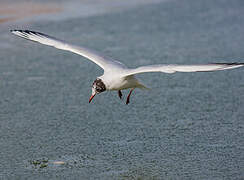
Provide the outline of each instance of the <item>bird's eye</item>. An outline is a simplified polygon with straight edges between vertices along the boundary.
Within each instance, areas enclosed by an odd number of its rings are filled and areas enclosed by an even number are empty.
[[[98,92],[101,91],[102,88],[101,88],[97,86],[96,85],[96,89]]]

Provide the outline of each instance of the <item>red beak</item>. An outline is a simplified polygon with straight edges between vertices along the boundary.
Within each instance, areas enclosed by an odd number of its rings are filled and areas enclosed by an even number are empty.
[[[89,104],[95,96],[96,94],[92,95],[91,96],[89,100]]]

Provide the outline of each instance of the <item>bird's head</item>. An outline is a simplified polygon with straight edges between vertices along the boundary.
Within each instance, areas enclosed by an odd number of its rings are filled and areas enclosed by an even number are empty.
[[[89,100],[89,104],[95,96],[95,95],[105,91],[106,90],[106,86],[105,85],[101,79],[98,78],[93,82],[92,87],[92,94]]]

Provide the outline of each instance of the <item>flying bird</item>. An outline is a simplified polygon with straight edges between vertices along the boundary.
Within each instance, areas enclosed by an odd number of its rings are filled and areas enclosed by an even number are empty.
[[[199,65],[188,65],[166,64],[150,65],[133,68],[129,68],[120,62],[89,49],[83,47],[70,44],[64,41],[48,35],[38,32],[27,30],[10,30],[10,32],[25,39],[41,43],[42,44],[55,47],[55,48],[72,52],[80,55],[90,60],[102,68],[104,71],[103,75],[96,78],[92,85],[92,93],[89,99],[89,104],[96,95],[105,91],[117,91],[120,99],[122,98],[122,90],[130,89],[129,93],[126,100],[126,104],[130,103],[130,98],[131,94],[135,88],[139,88],[143,89],[148,88],[140,82],[135,76],[136,74],[148,72],[161,72],[165,73],[186,72],[199,72],[216,71],[236,68],[244,66],[244,63],[215,63]]]

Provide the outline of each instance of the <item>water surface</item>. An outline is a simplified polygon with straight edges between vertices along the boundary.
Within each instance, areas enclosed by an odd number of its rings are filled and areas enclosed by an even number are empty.
[[[141,65],[162,63],[197,64],[213,62],[243,62],[244,56],[244,15],[244,3],[240,0],[199,0],[172,0],[154,4],[136,5],[132,8],[113,11],[85,17],[79,16],[56,20],[31,18],[0,25],[0,98],[0,178],[5,179],[163,179],[242,179],[244,164],[244,111],[244,83],[243,68],[227,71],[203,73],[178,73],[174,74],[152,73],[139,75],[152,90],[148,91],[135,90],[129,105],[119,99],[116,92],[106,92],[95,97],[93,103],[88,104],[92,81],[103,71],[91,62],[77,55],[23,40],[10,34],[8,29],[15,28],[33,29],[49,34],[76,44],[94,49],[121,61],[130,67],[136,67]],[[123,91],[124,97],[129,93]],[[58,161],[65,163],[54,164]]]

